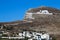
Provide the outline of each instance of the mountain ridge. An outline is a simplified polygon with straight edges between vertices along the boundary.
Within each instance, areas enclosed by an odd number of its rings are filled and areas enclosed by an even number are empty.
[[[38,8],[32,8],[27,11],[28,12],[33,12],[31,13],[37,12],[41,10],[48,10],[50,12],[56,13],[60,13],[60,9],[53,8],[51,7],[42,6]]]

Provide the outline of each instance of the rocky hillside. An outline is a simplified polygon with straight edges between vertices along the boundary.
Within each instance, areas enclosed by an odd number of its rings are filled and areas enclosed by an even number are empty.
[[[49,12],[53,13],[53,15],[44,15],[42,14],[42,15],[33,15],[33,17],[35,17],[35,19],[30,21],[29,20],[15,21],[14,22],[5,22],[5,23],[0,23],[0,26],[3,26],[3,29],[2,30],[4,30],[5,31],[6,30],[6,31],[9,30],[9,32],[19,32],[24,30],[28,30],[28,31],[36,31],[36,32],[45,31],[45,32],[48,32],[49,34],[60,35],[60,10],[54,8],[51,8],[51,7],[39,7],[39,8],[30,9],[30,10],[28,10],[27,12],[32,12],[32,13],[35,13],[41,10],[48,10]],[[12,29],[11,29],[12,26]],[[7,29],[7,28],[9,28]],[[0,30],[1,30],[1,29]],[[12,31],[11,31],[12,30]]]

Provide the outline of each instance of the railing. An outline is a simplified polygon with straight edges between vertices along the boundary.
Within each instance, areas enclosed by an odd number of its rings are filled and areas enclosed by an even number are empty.
[[[0,37],[2,38],[13,39],[23,39],[25,37]]]

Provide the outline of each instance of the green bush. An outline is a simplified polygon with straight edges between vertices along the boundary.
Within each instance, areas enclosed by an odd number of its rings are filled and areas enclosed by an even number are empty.
[[[52,37],[52,40],[56,40],[56,37]]]

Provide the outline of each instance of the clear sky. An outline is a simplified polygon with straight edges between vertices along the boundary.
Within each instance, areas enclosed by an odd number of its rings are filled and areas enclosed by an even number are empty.
[[[30,8],[34,8],[42,6],[47,6],[56,8],[60,9],[60,0],[0,0],[0,22],[7,22],[19,20],[23,20],[26,10]]]

